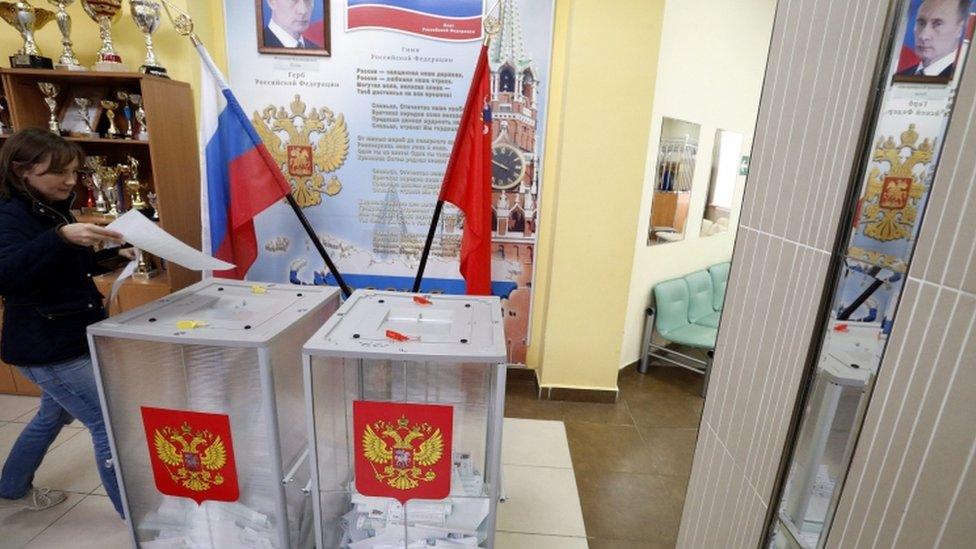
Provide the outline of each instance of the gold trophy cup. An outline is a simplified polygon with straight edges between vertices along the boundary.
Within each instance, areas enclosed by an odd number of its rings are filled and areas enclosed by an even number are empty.
[[[103,108],[106,112],[106,115],[109,121],[109,127],[106,134],[106,138],[112,139],[119,136],[119,129],[115,122],[116,113],[114,111],[119,105],[117,102],[108,100],[102,100],[100,103]]]
[[[92,191],[95,193],[95,208],[98,213],[105,214],[109,210],[107,197],[101,180],[102,171],[106,158],[103,156],[88,156],[85,161],[86,167],[91,173],[90,179]]]
[[[121,56],[115,51],[111,33],[112,26],[121,16],[122,0],[81,0],[83,8],[87,15],[99,24],[102,46],[97,55],[97,59],[94,69],[100,71],[124,71],[128,69],[123,65]]]
[[[0,16],[20,33],[24,42],[23,47],[15,54],[10,57],[10,64],[12,68],[35,68],[50,69],[54,68],[52,59],[41,55],[34,39],[34,32],[42,28],[55,18],[52,11],[34,7],[26,1],[17,2],[0,2]]]
[[[139,130],[136,138],[141,141],[148,141],[148,128],[146,122],[146,113],[143,107],[143,102],[141,94],[129,94],[129,101],[134,109],[134,116]]]
[[[60,87],[56,84],[48,82],[38,82],[38,86],[44,97],[44,101],[50,111],[49,124],[49,130],[53,133],[60,135],[61,130],[57,115],[57,97],[60,91]]]
[[[81,71],[86,70],[78,61],[73,51],[73,43],[70,36],[71,35],[72,21],[66,9],[76,0],[47,0],[50,4],[58,8],[56,18],[62,37],[62,43],[63,49],[55,68],[62,70]]]
[[[156,0],[130,0],[131,14],[137,26],[144,34],[147,52],[145,60],[140,69],[142,73],[166,76],[167,70],[158,63],[154,49],[152,34],[159,28],[161,21],[161,6]]]
[[[79,113],[84,123],[88,133],[88,136],[97,136],[95,129],[90,119],[90,113],[89,109],[92,103],[90,98],[78,97],[73,100],[79,109]]]
[[[129,155],[128,160],[128,164],[124,164],[119,167],[121,172],[126,178],[124,185],[129,192],[130,202],[131,208],[142,211],[147,210],[149,205],[143,198],[141,194],[143,186],[139,179],[139,161],[135,158]]]

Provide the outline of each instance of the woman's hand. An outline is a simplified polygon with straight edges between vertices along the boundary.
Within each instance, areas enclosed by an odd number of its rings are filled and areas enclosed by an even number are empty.
[[[131,261],[136,259],[137,255],[136,248],[120,248],[118,251],[118,255],[127,259]]]
[[[59,230],[60,235],[67,241],[76,245],[86,247],[91,246],[98,242],[109,242],[117,244],[122,244],[124,240],[123,234],[106,229],[97,225],[86,223],[74,223],[62,226]]]

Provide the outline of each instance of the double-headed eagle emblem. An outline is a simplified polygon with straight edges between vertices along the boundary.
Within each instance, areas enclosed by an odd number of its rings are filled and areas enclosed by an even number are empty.
[[[349,149],[349,132],[342,114],[336,115],[326,107],[310,110],[298,94],[289,106],[290,112],[283,107],[270,105],[260,112],[255,112],[253,118],[255,129],[273,157],[289,180],[296,202],[305,209],[322,203],[322,195],[335,196],[342,190],[342,184],[334,173],[326,183],[326,176],[340,168],[346,161]]]
[[[879,139],[872,157],[877,166],[871,170],[861,211],[862,221],[865,225],[864,236],[883,242],[905,239],[910,237],[918,219],[918,206],[926,191],[924,179],[928,177],[928,172],[924,170],[918,175],[915,170],[916,166],[927,166],[933,160],[934,144],[928,138],[918,143],[919,136],[914,124],[910,124],[909,129],[900,135],[900,145],[891,137]]]
[[[442,459],[444,452],[444,440],[440,430],[427,423],[412,426],[406,417],[402,417],[395,423],[379,421],[365,427],[362,437],[363,456],[369,461],[377,480],[399,490],[410,490],[419,486],[421,482],[430,482],[436,478],[436,473],[428,469]]]
[[[194,432],[188,423],[184,422],[180,429],[168,426],[155,430],[153,440],[156,455],[166,466],[167,471],[174,482],[192,491],[201,492],[209,490],[213,486],[218,486],[224,483],[224,478],[219,471],[228,463],[227,450],[219,435],[215,435],[208,430]]]

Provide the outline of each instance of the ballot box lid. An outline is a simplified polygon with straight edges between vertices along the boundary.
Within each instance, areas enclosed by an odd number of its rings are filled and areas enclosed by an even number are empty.
[[[337,304],[340,290],[332,287],[266,283],[209,278],[170,295],[89,326],[88,331],[92,335],[188,344],[211,345],[225,347],[256,347],[264,345],[294,324],[332,302]]]
[[[304,352],[310,355],[353,358],[496,364],[505,362],[507,353],[504,337],[501,303],[498,297],[456,296],[365,290],[357,290],[305,345]]]

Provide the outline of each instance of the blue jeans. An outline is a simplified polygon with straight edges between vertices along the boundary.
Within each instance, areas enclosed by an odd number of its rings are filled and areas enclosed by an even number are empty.
[[[82,422],[91,434],[97,466],[105,490],[119,515],[123,514],[119,490],[113,464],[111,451],[101,410],[92,363],[88,354],[68,361],[40,366],[18,367],[19,371],[42,389],[41,403],[37,413],[18,437],[4,465],[0,479],[0,497],[16,499],[25,495],[32,485],[34,475],[50,446],[64,426],[76,418]]]

